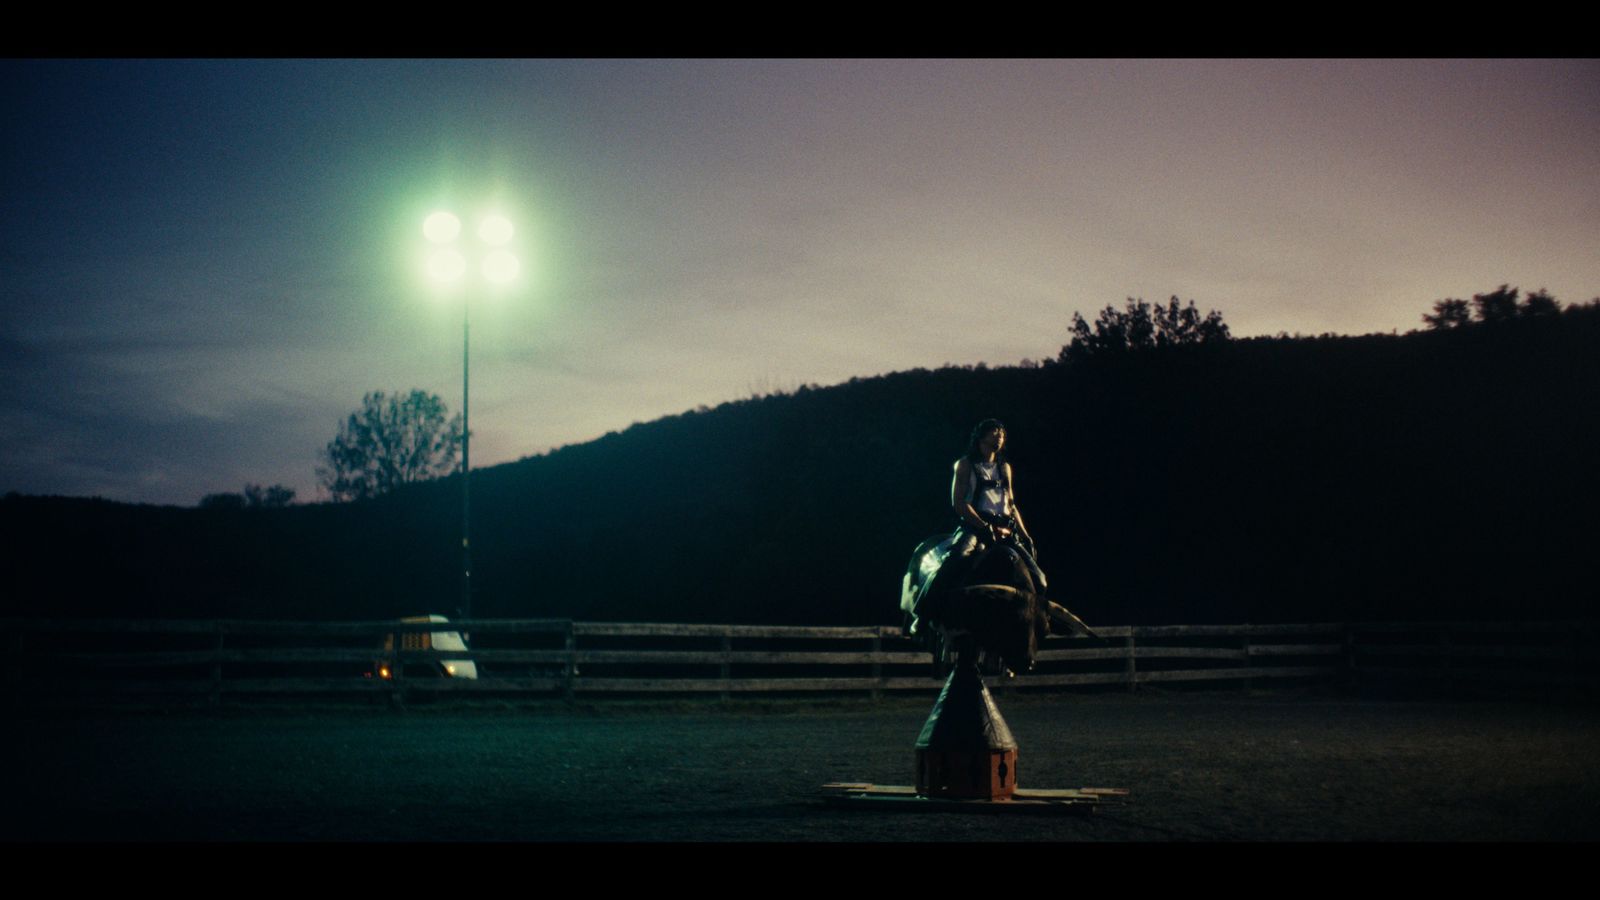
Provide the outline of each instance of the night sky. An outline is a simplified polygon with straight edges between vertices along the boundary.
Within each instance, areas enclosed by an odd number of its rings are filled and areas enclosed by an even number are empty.
[[[318,453],[368,390],[428,389],[460,408],[461,299],[471,300],[473,466],[517,459],[705,404],[910,368],[1053,357],[1073,312],[1174,295],[1223,312],[1235,335],[1413,330],[1434,301],[1510,284],[1578,303],[1600,295],[1600,69],[1596,61],[642,61],[0,61],[6,127],[1,138],[0,490],[192,505],[204,494],[280,482],[315,500]],[[421,277],[421,219],[434,208],[507,212],[524,273],[513,289],[442,296]]]

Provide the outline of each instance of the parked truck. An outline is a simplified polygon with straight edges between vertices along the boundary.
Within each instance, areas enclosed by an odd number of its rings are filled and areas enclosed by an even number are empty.
[[[465,651],[470,650],[463,636],[459,631],[442,630],[398,633],[400,654],[431,650],[448,651]],[[403,662],[397,660],[392,664],[405,666],[403,673],[405,677],[444,677],[476,680],[478,676],[476,664],[472,659],[445,659],[416,662]],[[397,634],[392,632],[385,636],[383,648],[385,658],[375,662],[373,671],[379,679],[390,680],[395,676],[390,661],[395,655]],[[400,621],[404,623],[448,623],[448,618],[442,615],[432,614],[424,616],[403,617]]]

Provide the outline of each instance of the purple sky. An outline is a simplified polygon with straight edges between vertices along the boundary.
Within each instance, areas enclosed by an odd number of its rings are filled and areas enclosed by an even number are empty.
[[[285,484],[315,500],[317,455],[367,390],[427,389],[460,407],[460,300],[438,298],[419,276],[420,220],[435,206],[506,209],[517,224],[525,278],[504,295],[472,294],[474,466],[505,462],[703,404],[914,367],[1048,358],[1064,343],[1071,312],[1173,295],[1222,311],[1236,335],[1411,330],[1435,300],[1510,284],[1578,303],[1600,295],[1600,69],[1596,61],[350,61],[0,61],[6,129],[0,145],[4,278],[0,282],[0,489],[185,505],[248,482]]]

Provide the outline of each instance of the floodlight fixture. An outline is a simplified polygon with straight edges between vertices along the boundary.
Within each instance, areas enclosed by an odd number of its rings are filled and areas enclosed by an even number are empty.
[[[520,263],[516,256],[506,249],[496,249],[487,254],[483,260],[481,270],[485,279],[494,284],[505,284],[515,279],[520,269]]]
[[[513,225],[508,218],[499,214],[490,214],[482,219],[479,224],[478,231],[479,238],[485,243],[494,247],[502,247],[510,241],[514,233]]]
[[[437,244],[444,244],[453,241],[459,234],[461,230],[460,219],[450,212],[441,210],[431,214],[424,220],[423,231],[426,238],[431,242]]]

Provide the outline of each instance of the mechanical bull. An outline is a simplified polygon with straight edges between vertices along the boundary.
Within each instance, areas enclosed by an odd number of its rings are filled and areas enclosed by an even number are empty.
[[[932,537],[920,544],[913,553],[902,581],[901,606],[908,634],[922,636],[933,657],[935,677],[943,678],[955,663],[983,659],[984,667],[992,674],[1032,671],[1039,643],[1055,627],[1058,632],[1094,637],[1092,630],[1066,608],[1043,597],[1048,585],[1029,548],[1013,537],[987,544],[962,529],[952,534]]]

